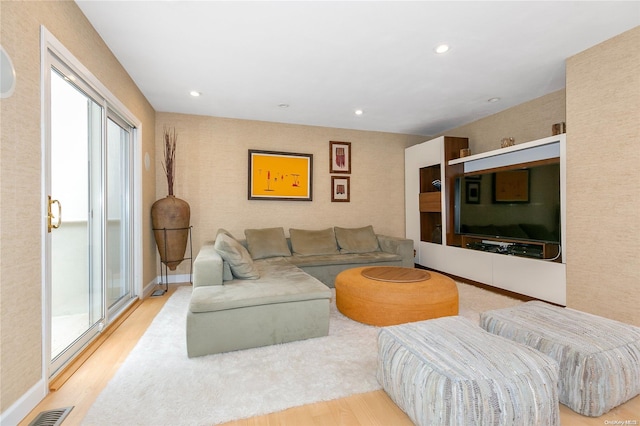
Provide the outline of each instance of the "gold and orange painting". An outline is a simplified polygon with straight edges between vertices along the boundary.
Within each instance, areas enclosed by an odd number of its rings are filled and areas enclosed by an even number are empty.
[[[249,150],[249,177],[248,200],[287,200],[312,201],[312,167],[313,155],[282,152]]]

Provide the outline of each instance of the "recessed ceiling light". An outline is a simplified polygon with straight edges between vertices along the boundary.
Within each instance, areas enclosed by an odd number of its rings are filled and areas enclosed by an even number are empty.
[[[193,90],[191,92],[190,90],[190,95],[194,97],[198,97],[201,96],[201,92],[200,92]]]
[[[442,45],[439,45],[434,49],[436,53],[441,54],[442,54],[446,52],[450,49],[449,45],[445,44],[440,44]]]
[[[356,109],[355,112],[355,114],[359,116],[362,115],[363,115],[364,111],[361,109]]]
[[[487,100],[487,101],[491,103],[494,103],[500,101],[500,98],[498,97],[494,97]]]

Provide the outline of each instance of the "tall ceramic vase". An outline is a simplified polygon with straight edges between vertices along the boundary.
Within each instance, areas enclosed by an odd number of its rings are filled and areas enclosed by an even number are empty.
[[[184,258],[189,235],[190,207],[187,202],[172,195],[166,197],[158,200],[153,204],[151,209],[152,221],[156,243],[162,262],[165,263],[170,270],[174,271]]]

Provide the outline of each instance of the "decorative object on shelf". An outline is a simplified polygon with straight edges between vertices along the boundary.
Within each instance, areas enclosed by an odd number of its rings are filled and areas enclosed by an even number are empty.
[[[460,149],[460,158],[466,157],[471,155],[471,150],[468,148],[462,148],[464,149]]]
[[[332,191],[331,202],[350,202],[350,177],[332,176],[331,179]]]
[[[175,175],[175,157],[177,138],[175,128],[171,131],[164,128],[164,161],[162,165],[167,179],[168,189],[168,196],[157,201],[151,206],[152,225],[157,246],[162,261],[170,270],[174,271],[184,258],[189,235],[190,207],[187,202],[174,196],[173,188]]]
[[[566,126],[565,122],[561,122],[552,125],[552,135],[557,135],[561,134],[566,133]]]
[[[330,173],[338,173],[351,174],[351,142],[344,142],[330,141]]]
[[[504,148],[509,147],[515,145],[515,141],[513,137],[506,137],[501,140],[501,148]]]
[[[440,179],[436,179],[432,181],[432,185],[439,191],[441,190],[441,181]]]
[[[313,154],[308,154],[268,151],[248,150],[248,200],[255,200],[307,201],[312,201]]]
[[[432,233],[432,237],[431,242],[434,243],[441,244],[442,242],[442,229],[441,224],[436,224],[434,229]]]

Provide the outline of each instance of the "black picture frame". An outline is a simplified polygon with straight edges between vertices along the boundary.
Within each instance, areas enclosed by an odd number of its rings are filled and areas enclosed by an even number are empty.
[[[480,181],[465,181],[466,187],[465,200],[467,204],[480,204],[481,199],[481,195],[480,191],[481,187],[480,185]]]

